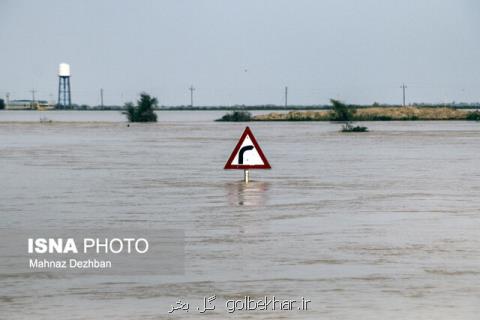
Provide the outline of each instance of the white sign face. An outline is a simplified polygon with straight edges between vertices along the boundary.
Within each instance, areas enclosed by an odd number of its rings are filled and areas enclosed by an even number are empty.
[[[271,169],[270,165],[249,127],[246,128],[237,144],[234,149],[227,162],[224,169],[241,169],[245,170],[252,169]]]
[[[257,150],[251,140],[249,136],[246,136],[240,148],[234,158],[231,164],[234,165],[265,165]]]

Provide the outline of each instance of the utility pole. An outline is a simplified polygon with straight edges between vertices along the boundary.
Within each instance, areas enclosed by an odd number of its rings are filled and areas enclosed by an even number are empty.
[[[192,84],[189,88],[190,92],[190,96],[191,100],[190,98],[191,102],[190,105],[192,108],[194,104],[193,97],[193,92],[197,89],[195,89]]]
[[[100,90],[101,109],[104,109],[104,91],[102,87]]]
[[[6,108],[8,108],[9,104],[10,94],[8,91],[6,94]]]
[[[31,102],[32,109],[35,108],[35,96],[36,90],[34,89],[31,90],[32,96],[32,104]]]
[[[288,104],[288,86],[285,86],[285,108],[287,108]]]
[[[399,87],[403,89],[403,107],[407,106],[406,105],[405,97],[406,95],[406,90],[407,86],[404,84],[401,85],[403,86]]]

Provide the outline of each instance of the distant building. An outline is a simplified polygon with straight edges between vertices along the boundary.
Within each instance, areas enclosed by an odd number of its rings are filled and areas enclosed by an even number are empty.
[[[49,102],[45,100],[34,100],[36,101],[28,100],[11,100],[7,102],[6,101],[5,109],[10,110],[51,110],[55,108],[55,105],[51,102]]]

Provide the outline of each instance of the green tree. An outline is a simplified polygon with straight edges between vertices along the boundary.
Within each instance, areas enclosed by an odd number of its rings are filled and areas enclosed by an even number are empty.
[[[332,120],[337,121],[344,122],[341,131],[344,132],[368,132],[368,128],[363,126],[354,126],[353,124],[354,116],[356,112],[355,106],[345,104],[337,100],[331,99],[331,101],[333,108]]]
[[[5,103],[3,99],[0,99],[0,110],[5,109]]]
[[[125,105],[126,111],[122,112],[126,115],[129,122],[157,122],[157,116],[153,110],[158,106],[158,102],[157,98],[151,96],[144,92],[140,94],[140,98],[137,102],[136,106],[132,103],[128,103]]]
[[[332,120],[334,121],[338,121],[349,122],[353,121],[354,115],[356,113],[356,109],[352,106],[343,103],[337,100],[333,99],[329,100],[331,101],[333,108]]]

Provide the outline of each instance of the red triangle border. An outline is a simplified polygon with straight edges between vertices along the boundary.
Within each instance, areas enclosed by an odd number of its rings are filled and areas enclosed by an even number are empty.
[[[272,169],[268,161],[258,143],[252,132],[248,126],[247,126],[243,133],[224,167],[224,169],[241,169],[245,170],[250,169]],[[243,142],[247,136],[249,136],[254,146],[263,162],[263,165],[233,165],[232,163],[241,146]]]

